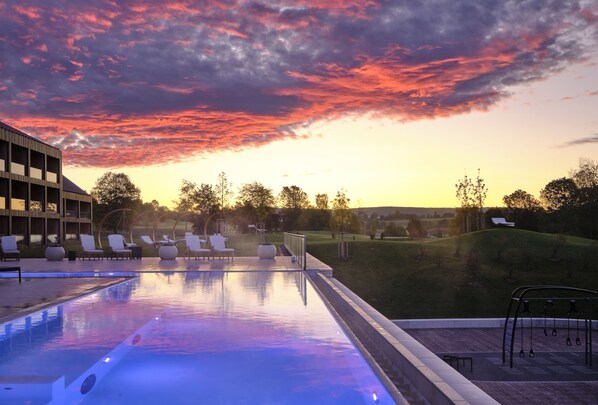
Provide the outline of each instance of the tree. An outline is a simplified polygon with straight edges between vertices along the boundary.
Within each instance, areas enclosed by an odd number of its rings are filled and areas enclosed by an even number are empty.
[[[333,201],[333,212],[332,217],[333,225],[333,229],[337,230],[340,232],[347,232],[349,228],[352,221],[352,214],[349,208],[350,199],[347,196],[345,190],[341,190],[337,192],[337,193]]]
[[[254,182],[242,185],[238,192],[237,206],[244,206],[256,217],[254,218],[261,222],[265,222],[268,215],[272,210],[275,203],[275,199],[272,190],[266,187],[260,182],[254,181]]]
[[[126,174],[120,173],[107,172],[97,179],[95,184],[90,193],[95,202],[94,211],[94,221],[97,225],[107,214],[116,209],[124,208],[133,209],[141,206],[140,189],[135,186]],[[120,217],[114,215],[109,217],[105,223],[106,227],[113,230],[116,234],[120,221]]]
[[[202,183],[199,185],[193,182],[187,180],[183,180],[179,192],[179,199],[177,202],[177,210],[182,212],[203,214],[212,215],[220,210],[219,199],[212,185]]]
[[[462,227],[461,228],[463,232],[471,232],[471,211],[475,205],[474,194],[474,186],[472,181],[466,174],[463,179],[459,179],[455,185],[456,189],[456,196],[461,204],[461,208],[458,210],[458,214],[461,218]]]
[[[299,210],[309,208],[310,204],[307,194],[298,186],[293,185],[291,186],[284,186],[278,197],[282,208],[293,209]]]
[[[218,197],[212,185],[202,183],[199,185],[193,182],[187,180],[183,180],[181,185],[177,202],[177,211],[186,214],[189,219],[192,223],[195,231],[200,233],[204,231],[211,217],[219,211],[220,207]]]
[[[511,218],[516,224],[518,228],[536,231],[538,230],[539,224],[538,215],[542,210],[540,202],[532,195],[523,190],[519,189],[512,193],[503,197],[503,201]]]
[[[576,203],[577,203],[576,211],[578,235],[594,239],[598,239],[598,163],[588,159],[580,159],[579,168],[571,172],[571,176],[578,188]]]
[[[410,219],[407,226],[407,231],[411,239],[420,239],[426,237],[427,233],[420,218],[414,215]]]
[[[328,210],[329,206],[328,207],[329,203],[328,195],[325,193],[321,194],[316,194],[315,200],[316,202],[316,208],[322,210]]]
[[[91,189],[91,195],[98,204],[110,206],[116,208],[130,208],[136,203],[141,202],[140,193],[140,189],[135,186],[126,174],[120,173],[107,172],[97,179],[95,186]]]
[[[283,229],[288,230],[295,229],[297,225],[297,222],[301,214],[302,210],[309,208],[309,200],[307,194],[299,187],[294,185],[292,186],[284,186],[279,194],[278,198],[283,210]]]
[[[225,210],[229,208],[231,204],[230,202],[234,193],[232,190],[232,183],[228,181],[228,179],[225,173],[221,172],[218,176],[218,180],[215,186],[214,191],[218,197],[218,201],[220,209]]]
[[[508,209],[511,210],[519,209],[537,211],[541,209],[541,205],[539,201],[532,195],[523,190],[519,189],[512,193],[503,197],[503,202]]]
[[[487,189],[484,180],[480,176],[480,169],[478,169],[478,174],[472,188],[473,196],[473,200],[476,210],[477,210],[476,215],[476,229],[483,229],[484,227],[483,207],[487,194]]]
[[[579,162],[579,169],[571,171],[570,175],[573,180],[579,189],[590,189],[598,186],[598,164],[592,160],[586,158],[582,158]]]
[[[540,191],[540,198],[545,208],[550,212],[557,211],[563,209],[575,207],[578,193],[578,188],[574,180],[570,178],[563,177],[563,178],[552,180]]]

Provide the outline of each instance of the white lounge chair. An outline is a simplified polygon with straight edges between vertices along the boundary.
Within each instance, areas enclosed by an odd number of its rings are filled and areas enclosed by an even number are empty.
[[[96,249],[95,240],[93,235],[81,235],[80,238],[83,251],[82,256],[83,261],[87,256],[90,261],[93,258],[98,258],[103,260],[104,256],[104,251],[100,249]]]
[[[125,244],[124,237],[119,234],[112,234],[108,236],[108,240],[111,251],[111,256],[118,258],[122,257],[123,258],[127,258],[132,259],[132,249],[125,249]]]
[[[158,247],[165,244],[169,243],[168,241],[164,240],[154,240],[148,235],[143,235],[139,237],[141,238],[141,240],[148,245],[155,246],[153,247]]]
[[[225,245],[225,238],[220,235],[212,235],[208,238],[210,239],[210,243],[214,257],[217,255],[220,259],[224,256],[230,257],[232,261],[234,258],[234,248],[227,248]]]
[[[490,220],[492,220],[493,224],[497,226],[510,227],[514,227],[516,223],[512,222],[507,222],[505,218],[499,217],[494,217]]]
[[[0,256],[1,260],[5,261],[9,258],[12,258],[18,261],[20,260],[20,251],[17,247],[17,240],[15,236],[10,235],[6,235],[1,237]]]
[[[185,235],[186,251],[185,256],[189,256],[189,260],[193,254],[196,260],[201,256],[209,258],[212,252],[211,249],[203,248],[202,249],[201,244],[202,240],[198,237],[200,236],[189,234],[191,235]]]

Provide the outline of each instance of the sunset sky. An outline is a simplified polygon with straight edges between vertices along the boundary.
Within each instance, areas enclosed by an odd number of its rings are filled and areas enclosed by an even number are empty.
[[[433,207],[456,207],[455,183],[466,174],[475,177],[479,168],[488,188],[487,206],[501,205],[502,196],[520,188],[535,195],[551,180],[568,175],[582,157],[598,160],[598,1],[468,1],[454,0],[410,1],[343,0],[231,1],[8,0],[0,2],[0,120],[63,150],[64,174],[88,192],[105,171],[125,172],[141,190],[144,201],[156,200],[172,207],[182,180],[215,184],[219,173],[224,171],[234,187],[257,180],[278,193],[283,186],[298,185],[313,199],[316,193],[334,194],[344,187],[354,207],[391,205]]]

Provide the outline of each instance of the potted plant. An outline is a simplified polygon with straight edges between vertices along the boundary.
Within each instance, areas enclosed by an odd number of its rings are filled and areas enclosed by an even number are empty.
[[[47,245],[44,254],[48,261],[61,261],[65,256],[65,251],[60,243],[57,234],[47,238],[52,241]]]
[[[173,242],[166,242],[161,245],[158,250],[158,254],[161,260],[176,260],[176,258],[178,254],[178,250],[175,243]]]
[[[261,233],[261,241],[258,247],[257,254],[260,259],[274,259],[276,255],[277,250],[275,245],[267,241],[267,236],[264,229]]]

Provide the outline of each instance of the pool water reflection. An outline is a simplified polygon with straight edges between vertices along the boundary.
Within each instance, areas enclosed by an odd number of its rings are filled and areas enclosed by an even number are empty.
[[[12,381],[46,381],[53,389],[24,389],[16,383],[0,392],[0,403],[47,403],[53,398],[53,403],[233,404],[344,404],[393,403],[391,397],[338,325],[302,272],[198,272],[194,273],[143,274],[137,279],[62,305],[60,321],[40,333],[15,328],[1,340],[1,375],[4,387]]]

